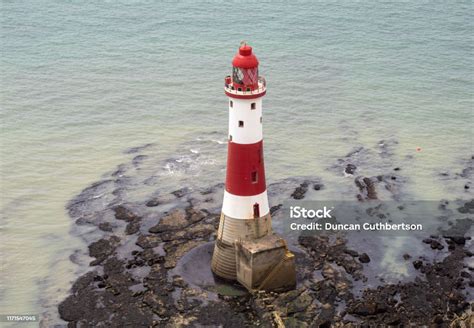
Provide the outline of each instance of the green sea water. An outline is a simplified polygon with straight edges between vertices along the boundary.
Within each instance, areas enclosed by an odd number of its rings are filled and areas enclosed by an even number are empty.
[[[183,144],[214,132],[218,141],[225,141],[227,126],[227,101],[223,91],[223,77],[231,72],[230,62],[241,40],[249,41],[260,61],[260,72],[267,79],[268,92],[264,102],[264,123],[266,168],[269,181],[296,175],[319,176],[330,186],[324,197],[335,199],[339,194],[338,184],[346,178],[328,168],[355,147],[377,147],[383,139],[398,142],[389,163],[401,167],[409,180],[405,190],[407,196],[421,201],[469,197],[458,182],[446,183],[438,178],[440,172],[460,172],[473,151],[473,6],[471,1],[396,1],[392,2],[366,1],[222,2],[162,1],[2,1],[0,9],[1,45],[1,86],[0,90],[1,130],[0,314],[44,314],[46,326],[57,322],[56,305],[64,298],[77,274],[88,268],[78,268],[69,261],[69,254],[86,248],[80,237],[69,234],[72,222],[64,208],[69,199],[129,157],[124,149],[149,143],[158,143],[162,159],[173,157]],[[217,174],[193,177],[205,185],[224,181],[224,171]],[[378,173],[378,162],[359,169],[361,174]],[[215,153],[214,161],[225,163],[225,153]],[[167,186],[179,188],[171,174]]]

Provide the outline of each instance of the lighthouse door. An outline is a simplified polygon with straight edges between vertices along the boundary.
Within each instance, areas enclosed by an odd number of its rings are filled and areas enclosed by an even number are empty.
[[[257,203],[256,202],[253,206],[253,214],[254,218],[256,218],[260,217],[260,215],[259,204]]]

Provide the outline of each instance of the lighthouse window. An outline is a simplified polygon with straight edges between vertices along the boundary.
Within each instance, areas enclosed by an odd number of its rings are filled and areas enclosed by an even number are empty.
[[[256,103],[251,103],[251,110],[255,110],[256,108]]]
[[[261,217],[260,216],[259,204],[257,203],[256,202],[253,206],[254,219],[255,218]]]
[[[232,141],[232,135],[229,135],[229,141]]]
[[[253,171],[252,173],[251,171],[251,179],[252,183],[257,183],[258,181],[258,173],[257,171]]]
[[[244,127],[244,121],[239,121],[238,124],[239,127]]]
[[[233,108],[233,101],[230,101],[230,107]]]
[[[262,115],[260,118],[260,123],[262,123]]]

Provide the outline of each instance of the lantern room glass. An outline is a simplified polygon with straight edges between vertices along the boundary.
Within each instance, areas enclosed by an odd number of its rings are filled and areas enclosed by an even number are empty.
[[[258,67],[246,69],[245,68],[233,67],[233,82],[242,85],[249,86],[253,85],[257,85],[258,81]]]

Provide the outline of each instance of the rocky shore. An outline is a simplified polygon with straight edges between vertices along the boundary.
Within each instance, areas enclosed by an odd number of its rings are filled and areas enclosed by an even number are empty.
[[[157,187],[153,176],[148,176],[139,165],[148,158],[140,153],[149,146],[128,150],[136,157],[85,190],[68,204],[69,213],[87,242],[90,270],[75,281],[68,297],[59,304],[59,316],[68,323],[68,327],[149,327],[219,326],[230,327],[322,327],[399,326],[468,327],[473,321],[472,289],[474,285],[472,241],[468,233],[473,223],[474,200],[456,202],[456,211],[464,218],[449,221],[448,227],[417,241],[417,247],[427,248],[422,256],[405,253],[399,260],[408,264],[412,271],[410,278],[395,282],[371,281],[375,263],[370,251],[364,244],[353,245],[345,234],[299,236],[292,246],[297,256],[298,285],[296,290],[281,293],[261,292],[250,294],[235,285],[216,280],[210,272],[209,263],[218,224],[223,188],[222,184],[206,188],[186,187],[168,192]],[[376,200],[386,193],[397,201],[404,180],[400,167],[392,168],[388,174],[358,177],[357,170],[365,149],[356,149],[337,162],[333,168],[351,177],[357,201],[368,202]],[[327,187],[321,179],[314,177],[286,179],[269,185],[268,190],[273,206],[271,211],[277,221],[284,199],[305,200],[309,191],[316,193]],[[472,158],[466,169],[457,176],[466,186],[472,175]],[[381,148],[380,156],[388,156],[390,143]],[[141,170],[143,177],[140,181],[132,176]],[[440,208],[453,205],[446,201],[439,201]]]

